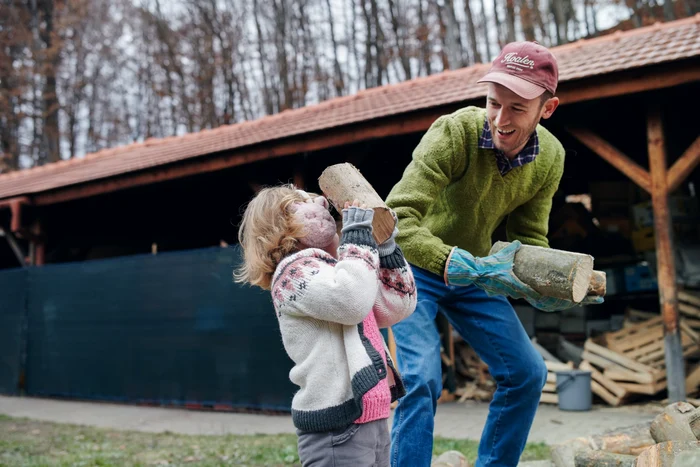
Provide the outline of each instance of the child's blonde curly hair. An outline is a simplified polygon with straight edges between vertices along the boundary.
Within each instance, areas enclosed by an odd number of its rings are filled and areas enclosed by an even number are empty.
[[[304,226],[296,220],[289,208],[293,203],[306,201],[304,196],[292,184],[264,188],[252,199],[245,210],[239,230],[238,239],[243,252],[243,263],[234,273],[234,278],[236,282],[249,284],[258,286],[266,290],[270,290],[272,278],[277,266],[284,258],[298,249],[298,239],[304,236]]]

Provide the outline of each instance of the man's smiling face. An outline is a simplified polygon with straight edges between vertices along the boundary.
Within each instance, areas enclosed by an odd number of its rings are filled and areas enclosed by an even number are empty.
[[[489,83],[487,98],[487,116],[491,130],[494,145],[508,157],[513,158],[524,148],[535,129],[541,118],[549,118],[558,105],[558,97],[546,99],[539,97],[532,99],[525,99],[500,84]]]

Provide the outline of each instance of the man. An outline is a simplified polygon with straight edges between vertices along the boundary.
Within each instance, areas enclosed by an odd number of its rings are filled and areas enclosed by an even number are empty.
[[[516,466],[523,451],[548,372],[541,356],[537,353],[505,295],[526,299],[539,308],[551,311],[575,305],[550,301],[517,280],[512,273],[512,258],[521,243],[547,247],[548,216],[564,169],[564,149],[557,139],[537,123],[551,116],[560,102],[555,95],[558,79],[557,61],[546,48],[531,41],[507,44],[480,82],[488,83],[486,110],[470,106],[439,118],[424,135],[402,177],[387,198],[387,205],[397,213],[399,224],[398,242],[413,268],[418,290],[418,304],[413,315],[392,328],[397,346],[399,368],[408,392],[396,408],[392,430],[392,467],[421,467],[430,465],[433,440],[434,415],[442,384],[439,334],[434,323],[438,311],[443,312],[453,326],[488,365],[497,386],[479,446],[477,466]],[[488,257],[494,231],[507,216],[507,240],[514,242],[507,250]]]

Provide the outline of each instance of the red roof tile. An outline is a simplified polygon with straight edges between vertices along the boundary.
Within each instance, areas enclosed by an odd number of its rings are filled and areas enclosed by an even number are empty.
[[[104,150],[78,158],[0,175],[0,199],[39,192],[155,167],[216,152],[235,149],[259,143],[378,118],[449,104],[457,103],[484,96],[486,87],[475,82],[487,71],[488,64],[480,64],[471,67],[449,71],[396,84],[361,91],[354,95],[332,99],[315,105],[283,112],[256,120],[174,137],[161,138]],[[700,14],[693,17],[576,42],[551,49],[558,61],[561,82],[615,72],[693,57],[700,55]]]

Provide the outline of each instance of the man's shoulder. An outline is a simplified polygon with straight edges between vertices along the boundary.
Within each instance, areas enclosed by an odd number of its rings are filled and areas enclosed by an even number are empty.
[[[537,136],[539,141],[540,151],[538,157],[543,156],[550,159],[554,162],[564,163],[565,149],[557,137],[539,123],[537,129]]]
[[[444,114],[435,121],[433,125],[437,127],[446,125],[452,128],[459,128],[459,132],[467,135],[471,135],[483,129],[483,125],[486,117],[486,112],[484,108],[473,106],[469,106],[467,107],[461,108],[449,114]]]
[[[463,124],[471,124],[482,125],[486,116],[486,111],[484,108],[473,106],[468,106],[459,109],[450,114],[443,116]]]

